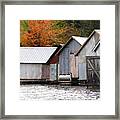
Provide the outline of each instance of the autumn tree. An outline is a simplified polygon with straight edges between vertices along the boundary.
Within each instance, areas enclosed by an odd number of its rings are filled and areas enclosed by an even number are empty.
[[[21,44],[24,46],[35,46],[33,47],[38,46],[43,46],[49,44],[48,42],[51,42],[47,40],[49,35],[49,33],[47,33],[49,30],[52,24],[51,25],[51,21],[47,21],[41,20],[42,21],[36,20],[29,20],[28,22],[28,26],[29,26],[28,30],[24,32],[23,33],[21,36]],[[22,20],[21,22],[23,22]]]
[[[23,46],[28,47],[45,46],[55,46],[57,45],[66,43],[72,35],[78,35],[80,36],[81,34],[84,36],[88,35],[92,30],[92,29],[96,27],[92,25],[96,25],[95,24],[99,26],[99,23],[94,23],[90,21],[85,21],[67,20],[21,20],[20,23],[20,45]],[[84,28],[88,28],[85,30],[89,30],[88,32],[84,31]],[[87,32],[86,33],[88,34],[83,34],[83,33]]]

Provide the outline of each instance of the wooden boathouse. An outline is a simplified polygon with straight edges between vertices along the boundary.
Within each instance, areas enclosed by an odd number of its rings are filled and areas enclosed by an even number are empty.
[[[58,66],[59,57],[58,53],[62,47],[62,45],[59,45],[55,51],[51,56],[47,62],[48,65],[49,63],[50,67],[50,80],[53,81],[57,81],[58,79],[58,71],[59,73]]]
[[[62,79],[62,78],[65,79],[65,75],[67,77],[71,77],[70,76],[75,79],[79,78],[78,77],[76,66],[76,63],[75,54],[81,47],[87,39],[86,37],[72,36],[68,41],[60,50],[58,54],[59,56],[59,70],[58,77]]]
[[[52,79],[53,73],[53,71],[51,70],[54,65],[55,67],[55,65],[58,61],[57,55],[53,60],[54,55],[56,54],[59,49],[59,46],[58,48],[56,47],[20,47],[20,81],[22,82],[27,81],[31,81],[35,82],[33,81],[44,80],[48,80]],[[54,74],[56,74],[55,72]]]
[[[76,69],[78,69],[78,73],[79,77],[78,80],[81,81],[85,81],[89,84],[91,84],[96,83],[94,84],[99,84],[100,78],[100,30],[94,30],[90,35],[86,41],[78,51],[75,56],[76,56],[76,59],[78,63],[77,62],[78,66],[77,64],[78,68]]]

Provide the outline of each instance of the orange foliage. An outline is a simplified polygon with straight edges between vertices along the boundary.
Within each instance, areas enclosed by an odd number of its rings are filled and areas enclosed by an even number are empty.
[[[28,23],[29,29],[27,31],[23,32],[21,32],[21,44],[24,46],[28,47],[43,46],[51,46],[56,45],[62,43],[64,43],[66,38],[66,40],[68,40],[68,36],[69,38],[73,31],[73,30],[66,26],[59,29],[56,29],[53,27],[56,22],[57,21],[49,20],[29,20]],[[71,33],[69,35],[69,37],[67,33]],[[61,36],[62,34],[62,38]],[[64,35],[64,39],[63,37]]]

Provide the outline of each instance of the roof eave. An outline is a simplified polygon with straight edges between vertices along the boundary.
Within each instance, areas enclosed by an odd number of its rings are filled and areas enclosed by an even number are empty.
[[[68,43],[70,43],[71,39],[72,41],[73,39],[71,36],[68,41],[67,40],[66,44],[64,44],[58,53],[58,56],[60,54]]]
[[[49,63],[52,58],[54,55],[59,54],[57,53],[62,46],[58,46],[57,48],[50,57],[47,61],[46,63]]]
[[[80,52],[88,42],[95,33],[97,31],[94,30],[90,35],[88,38],[78,51],[75,55],[75,56],[79,56],[78,55]]]

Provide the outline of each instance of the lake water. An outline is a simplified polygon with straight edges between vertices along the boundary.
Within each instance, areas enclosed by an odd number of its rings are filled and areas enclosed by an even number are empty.
[[[52,85],[43,85],[36,84],[32,85],[21,85],[20,88],[20,100],[95,100],[100,99],[100,92],[98,90],[96,91],[91,90],[86,88],[87,87],[75,86],[68,86]]]

